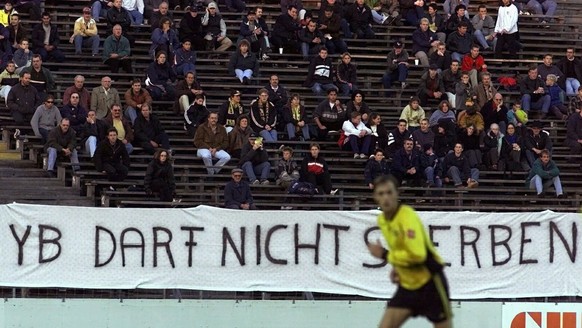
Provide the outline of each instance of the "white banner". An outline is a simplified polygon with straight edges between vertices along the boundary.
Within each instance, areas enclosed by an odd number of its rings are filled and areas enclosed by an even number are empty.
[[[582,327],[582,304],[578,303],[504,303],[502,307],[502,328],[577,328]]]
[[[305,291],[359,295],[378,298],[389,298],[396,288],[388,280],[389,267],[368,254],[366,242],[383,238],[375,226],[377,211],[241,211],[202,207],[191,209],[134,209],[59,207],[28,205],[2,205],[0,209],[0,285],[29,287],[112,288],[178,288],[206,290],[253,291]],[[439,252],[451,266],[446,271],[453,299],[499,298],[573,295],[582,296],[581,262],[577,252],[579,215],[548,212],[538,213],[420,212],[421,216]]]

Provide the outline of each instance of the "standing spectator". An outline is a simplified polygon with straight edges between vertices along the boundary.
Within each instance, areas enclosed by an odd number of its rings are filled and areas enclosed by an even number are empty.
[[[413,55],[420,61],[421,65],[425,66],[429,66],[429,55],[434,51],[435,51],[440,41],[438,39],[437,35],[429,29],[429,22],[427,18],[421,18],[419,27],[412,33],[413,47]]]
[[[332,60],[328,56],[328,52],[325,47],[321,47],[319,51],[319,55],[315,57],[311,60],[306,79],[303,85],[307,87],[310,87],[316,96],[322,96],[323,92],[328,92],[332,90],[337,93],[338,89],[333,82],[333,73]]]
[[[83,75],[77,75],[74,79],[74,83],[71,87],[66,88],[63,94],[63,105],[69,104],[71,93],[77,93],[80,97],[80,104],[83,108],[88,109],[90,108],[90,100],[91,94],[84,85],[85,79]]]
[[[254,202],[249,185],[246,181],[242,180],[243,170],[239,168],[236,168],[231,171],[232,180],[227,183],[224,190],[225,208],[229,209],[258,210]]]
[[[9,41],[12,47],[13,51],[17,49],[19,44],[21,43],[24,38],[29,39],[29,33],[23,26],[20,19],[20,16],[17,12],[11,15],[10,21],[10,25],[8,26],[9,36]]]
[[[20,76],[16,72],[16,66],[14,62],[10,61],[7,64],[6,68],[0,75],[0,97],[4,99],[7,106],[8,95],[13,86],[19,84]]]
[[[302,181],[310,183],[318,188],[319,194],[322,190],[324,194],[335,194],[338,189],[332,190],[332,183],[327,162],[319,155],[320,151],[320,146],[316,143],[312,143],[310,146],[310,153],[306,155],[302,161],[301,165],[300,178]]]
[[[385,159],[382,149],[376,149],[372,157],[367,161],[366,166],[364,172],[365,182],[371,190],[374,188],[374,182],[376,178],[390,174],[390,167],[388,163]]]
[[[309,140],[311,139],[309,130],[309,126],[306,122],[306,115],[305,108],[300,102],[300,98],[299,94],[293,94],[289,100],[289,103],[283,109],[283,119],[288,136],[288,139],[293,141],[300,140],[296,136],[297,132],[301,132],[303,140]]]
[[[298,38],[301,43],[301,53],[304,60],[309,61],[315,54],[319,53],[320,48],[325,45],[325,39],[322,32],[317,29],[317,23],[314,21],[310,21],[307,25],[307,27],[302,29],[298,32]]]
[[[134,130],[135,142],[143,148],[146,153],[153,154],[157,148],[161,148],[170,151],[170,145],[169,138],[164,129],[160,121],[156,115],[151,113],[151,109],[148,103],[144,103],[141,107],[140,114],[135,121]]]
[[[240,158],[241,156],[242,147],[247,144],[249,138],[253,132],[249,125],[249,117],[244,114],[237,118],[236,125],[228,135],[229,142],[228,153],[231,154],[232,158]]]
[[[107,138],[106,141],[99,143],[94,155],[94,160],[96,171],[104,173],[107,175],[108,181],[123,181],[127,177],[130,164],[130,158],[125,146],[121,140],[119,140],[116,129],[113,127],[108,130]]]
[[[361,118],[362,122],[367,123],[370,115],[371,111],[369,107],[365,101],[365,95],[360,91],[358,90],[353,93],[350,102],[349,100],[346,107],[347,111],[347,117],[350,118],[352,112],[357,112],[361,114]]]
[[[175,73],[167,59],[168,55],[165,51],[159,51],[156,55],[156,59],[148,67],[146,74],[146,84],[149,92],[154,100],[160,100],[164,99],[169,100],[174,100],[176,94],[174,84],[177,78]]]
[[[382,80],[383,86],[385,90],[385,98],[391,98],[391,92],[386,90],[391,89],[392,85],[395,80],[399,82],[403,90],[406,86],[406,80],[408,76],[408,58],[409,56],[406,50],[403,49],[403,45],[401,41],[396,41],[393,45],[393,49],[388,53],[387,58],[387,69],[383,76]]]
[[[548,114],[551,102],[551,98],[547,91],[548,91],[546,85],[538,75],[538,69],[534,66],[530,66],[527,77],[523,78],[520,83],[520,92],[522,96],[521,101],[523,109],[526,113],[529,113],[530,109],[541,110],[541,115],[544,119]]]
[[[108,76],[104,76],[101,80],[101,86],[93,88],[91,95],[90,109],[95,111],[98,119],[101,119],[107,116],[112,105],[121,103],[119,95],[117,89],[111,87],[111,78]]]
[[[125,117],[126,117],[131,121],[132,125],[134,124],[139,112],[141,112],[142,106],[144,103],[151,109],[152,102],[152,98],[147,90],[142,87],[140,79],[133,79],[131,86],[124,94],[124,98],[126,106],[124,113]]]
[[[171,23],[172,22],[174,21],[173,14],[168,10],[169,6],[167,2],[161,2],[158,7],[158,10],[153,12],[150,17],[149,21],[151,26],[150,29],[152,33],[156,28],[161,27],[160,23],[163,18],[169,19]]]
[[[341,25],[343,20],[340,15],[334,12],[334,7],[326,7],[323,14],[319,16],[319,30],[323,33],[324,37],[324,41],[325,46],[331,54],[344,53],[348,51],[347,45],[342,38],[340,34]]]
[[[48,155],[47,168],[47,175],[52,178],[56,177],[54,167],[59,156],[60,157],[69,158],[72,165],[73,172],[79,170],[79,162],[77,152],[75,147],[76,143],[76,135],[74,130],[70,129],[70,122],[66,117],[60,120],[60,124],[49,132],[48,139],[45,145],[45,149]]]
[[[106,18],[107,16],[107,10],[113,6],[113,1],[109,0],[97,0],[92,3],[91,7],[92,15],[96,22],[99,22],[101,17]]]
[[[83,7],[83,16],[77,19],[74,24],[74,31],[72,35],[69,40],[70,43],[74,43],[75,49],[75,54],[80,56],[83,47],[90,47],[92,56],[97,56],[99,51],[99,43],[100,41],[96,22],[91,16],[91,9],[88,7]]]
[[[479,54],[479,47],[474,44],[471,48],[470,53],[465,55],[462,60],[461,67],[463,72],[468,72],[471,81],[471,85],[475,87],[478,85],[478,78],[479,74],[487,71],[487,66],[484,61],[484,57]]]
[[[299,43],[297,33],[302,29],[301,25],[297,21],[297,15],[298,11],[296,6],[290,5],[287,9],[287,13],[282,14],[277,17],[274,25],[272,37],[272,42],[275,47],[284,49],[284,51],[290,51],[295,52],[299,50]]]
[[[109,127],[107,123],[101,119],[97,119],[96,115],[94,110],[89,110],[87,114],[87,119],[83,127],[82,131],[81,138],[84,143],[86,152],[93,158],[98,144],[107,138]]]
[[[290,147],[284,147],[282,150],[282,158],[278,161],[276,169],[276,185],[280,185],[286,191],[292,183],[298,181],[300,177],[299,169],[300,169],[297,163],[293,158],[293,149]]]
[[[15,9],[20,13],[28,13],[29,15],[29,19],[33,21],[37,21],[41,19],[41,4],[39,0],[18,0],[15,4]]]
[[[372,39],[376,36],[372,29],[372,25],[373,21],[371,8],[366,4],[364,0],[356,0],[353,4],[346,7],[344,17],[348,23],[351,31],[357,38],[362,39]]]
[[[429,23],[429,30],[436,34],[438,39],[442,43],[444,43],[446,39],[446,23],[445,19],[442,15],[438,13],[438,8],[437,4],[433,2],[428,5],[427,13],[424,17],[428,19]]]
[[[558,78],[553,74],[549,74],[546,78],[546,86],[548,90],[548,94],[550,97],[550,109],[552,113],[555,117],[565,121],[568,117],[567,113],[568,111],[567,107],[563,104],[562,99],[564,99],[564,92],[557,83]]]
[[[168,60],[173,66],[174,62],[174,52],[180,48],[180,43],[177,32],[173,27],[173,22],[168,18],[165,17],[161,19],[160,24],[153,32],[151,36],[152,44],[149,51],[150,56],[154,57],[157,52],[161,51],[165,51],[169,57]]]
[[[550,53],[543,56],[543,63],[539,64],[537,68],[538,72],[538,75],[544,82],[549,74],[554,74],[559,80],[560,87],[565,88],[565,80],[563,72],[555,65],[553,63],[553,57]]]
[[[494,95],[497,94],[497,89],[493,85],[491,79],[491,74],[487,72],[483,72],[481,75],[481,82],[477,85],[474,86],[473,94],[476,95],[476,102],[479,108],[482,108],[485,104],[487,102],[493,99]]]
[[[445,69],[442,73],[442,78],[445,89],[445,92],[447,96],[449,103],[456,105],[456,86],[461,80],[462,73],[460,69],[460,64],[457,60],[453,60],[451,63],[449,68]]]
[[[480,112],[483,116],[485,127],[490,126],[495,123],[499,125],[499,130],[503,133],[505,133],[508,121],[508,108],[504,103],[502,95],[499,93],[495,93],[494,97],[489,101],[482,107]]]
[[[435,51],[429,56],[429,65],[435,64],[441,72],[451,67],[452,60],[451,53],[447,50],[444,42],[439,41]]]
[[[342,130],[345,137],[344,142],[340,146],[345,149],[347,144],[352,151],[354,159],[358,158],[363,159],[367,158],[370,152],[371,138],[372,131],[362,122],[360,113],[356,112],[352,112],[349,120],[345,121],[342,126]]]
[[[260,89],[258,93],[259,97],[251,102],[250,107],[251,128],[266,141],[271,142],[278,141],[276,128],[277,122],[277,112],[273,104],[269,101],[267,89]]]
[[[540,153],[540,158],[536,159],[530,171],[526,180],[526,185],[531,189],[536,189],[537,195],[539,198],[544,197],[544,189],[553,184],[557,198],[564,198],[560,177],[560,172],[555,162],[550,157],[550,153],[545,150]]]
[[[469,24],[463,21],[458,25],[458,26],[456,31],[449,34],[447,41],[447,47],[452,53],[451,57],[461,62],[463,57],[467,54],[470,53],[473,42],[472,39],[472,35],[468,32],[468,28]]]
[[[174,58],[173,67],[177,75],[185,76],[189,72],[195,72],[196,56],[195,52],[191,49],[192,43],[189,39],[185,39],[182,43],[182,47],[176,50],[174,54]]]
[[[187,131],[189,136],[193,138],[195,135],[196,129],[202,124],[207,121],[208,116],[209,112],[204,103],[204,95],[196,95],[195,100],[184,113],[185,125]]]
[[[69,99],[66,104],[60,110],[61,117],[69,119],[70,127],[72,129],[80,136],[82,132],[84,124],[86,123],[87,117],[87,109],[80,104],[80,95],[75,92],[70,95]]]
[[[60,43],[60,39],[57,26],[55,24],[51,24],[51,18],[49,13],[45,12],[42,15],[42,22],[35,26],[32,32],[32,38],[33,48],[36,53],[40,54],[43,60],[48,61],[50,58],[59,63],[64,61],[65,57],[62,51],[58,47]]]
[[[185,13],[179,24],[178,32],[180,41],[184,43],[186,39],[192,41],[192,49],[199,51],[205,49],[205,43],[203,30],[202,23],[202,16],[199,15],[198,11],[197,6],[191,6],[188,12]]]
[[[392,158],[396,152],[402,148],[406,140],[413,140],[410,132],[407,128],[407,123],[405,120],[399,119],[397,125],[398,126],[388,133],[388,137],[387,146],[385,154]]]
[[[222,104],[219,108],[218,115],[219,119],[218,123],[226,128],[227,133],[230,133],[235,125],[237,118],[242,115],[246,112],[241,104],[241,92],[237,90],[231,90],[230,96],[228,100]]]
[[[133,73],[130,55],[131,51],[129,39],[122,35],[122,27],[119,25],[115,25],[112,29],[112,35],[108,36],[104,41],[102,58],[104,63],[109,67],[112,73],[118,73],[120,65],[126,73],[131,74]]]
[[[420,151],[423,151],[423,146],[427,144],[434,145],[434,139],[435,135],[433,131],[429,126],[429,121],[426,117],[420,120],[420,128],[413,131],[412,134],[412,139],[415,143],[415,147]]]
[[[266,185],[270,184],[268,179],[271,166],[268,160],[268,152],[264,149],[262,140],[256,138],[256,134],[251,134],[247,141],[243,146],[241,152],[241,157],[238,164],[244,171],[251,184],[255,185],[259,184]],[[257,179],[257,175],[259,175],[259,179]]]
[[[443,164],[443,172],[446,176],[445,181],[452,181],[456,187],[462,187],[465,182],[468,188],[472,188],[477,187],[480,173],[478,168],[470,168],[469,160],[463,155],[463,145],[460,143],[456,143],[454,147],[454,151],[446,155]]]
[[[429,67],[428,73],[427,71],[422,75],[421,80],[419,87],[417,91],[417,95],[420,101],[421,106],[428,106],[428,99],[434,99],[439,101],[446,100],[447,98],[442,78],[438,71],[438,67],[434,64]]]
[[[170,162],[170,155],[168,151],[164,149],[160,149],[154,154],[154,158],[148,165],[144,179],[144,187],[147,195],[152,195],[154,192],[158,194],[160,201],[167,202],[172,201],[175,193],[175,181],[172,164]]]
[[[439,103],[437,110],[432,113],[429,120],[429,125],[432,129],[437,126],[439,122],[455,122],[456,120],[455,114],[451,110],[450,105],[448,101],[444,100]]]
[[[339,131],[347,117],[347,111],[346,109],[337,98],[337,91],[333,89],[328,91],[328,98],[319,104],[313,113],[313,119],[317,126],[318,131],[317,140],[325,140],[330,130],[331,131]]]
[[[209,114],[207,122],[199,126],[194,137],[194,144],[197,148],[197,156],[202,158],[203,161],[209,175],[218,174],[223,166],[232,158],[226,151],[229,145],[226,128],[218,123],[218,114],[213,112]],[[213,159],[218,159],[217,163],[213,165]]]
[[[347,96],[354,92],[358,90],[356,84],[358,79],[356,65],[352,64],[351,61],[352,57],[347,51],[341,55],[341,61],[338,65],[336,70],[337,84],[341,91],[343,96]]]
[[[499,170],[499,164],[501,156],[501,151],[503,143],[503,139],[504,135],[500,130],[499,124],[493,123],[490,126],[490,130],[486,133],[483,139],[484,144],[485,162],[487,167],[492,170]]]
[[[33,131],[36,137],[41,137],[41,144],[46,144],[49,132],[57,126],[58,126],[62,119],[59,109],[54,105],[54,98],[52,95],[48,95],[45,99],[43,104],[37,107],[34,113],[30,122]]]
[[[419,104],[421,100],[417,97],[411,97],[409,103],[402,111],[400,116],[400,120],[405,120],[407,123],[407,129],[411,132],[413,132],[419,128],[421,120],[425,119],[425,112],[423,108]]]
[[[370,117],[366,126],[372,131],[371,136],[371,149],[379,149],[383,150],[386,149],[388,142],[388,133],[385,127],[382,123],[382,117],[377,113],[371,113]]]
[[[512,0],[502,0],[501,4],[498,11],[496,24],[494,30],[497,41],[495,48],[495,58],[502,58],[502,54],[506,47],[509,52],[509,58],[513,59],[516,58],[519,49],[518,36],[518,25],[517,25],[519,13],[517,7],[513,5]]]
[[[420,152],[414,148],[412,139],[408,139],[404,140],[403,147],[396,152],[393,159],[391,170],[394,176],[398,179],[400,186],[405,180],[408,186],[419,187],[421,184],[422,175],[420,171]]]
[[[30,72],[23,72],[21,75],[20,82],[11,88],[7,98],[7,105],[15,122],[15,124],[20,125],[28,124],[30,121],[36,109],[42,102],[39,94],[35,87],[31,86],[30,83],[31,77]]]
[[[44,98],[48,92],[54,90],[55,85],[54,78],[50,70],[43,66],[42,65],[42,60],[40,55],[34,54],[32,60],[32,65],[24,68],[21,72],[21,76],[25,71],[31,74],[30,84],[37,89],[41,98]]]
[[[269,32],[264,31],[257,18],[256,12],[253,10],[249,10],[246,17],[242,21],[240,26],[240,30],[239,43],[243,38],[249,42],[250,46],[250,51],[258,55],[258,58],[265,60],[269,58],[267,54],[266,54],[269,49],[268,37],[264,34]]]
[[[425,184],[426,187],[442,187],[442,168],[441,163],[436,153],[434,152],[432,144],[424,144],[421,150],[422,152],[420,156],[420,169],[422,173],[426,183]]]
[[[118,139],[124,144],[128,154],[132,153],[134,148],[132,144],[134,137],[133,130],[130,123],[122,114],[121,109],[121,105],[117,103],[111,104],[111,109],[108,115],[103,120],[110,126],[116,128],[117,134]]]
[[[116,25],[120,25],[124,33],[124,37],[129,32],[133,21],[133,18],[126,8],[122,7],[122,0],[113,0],[111,5],[107,11],[106,15],[107,21],[107,25],[108,29],[112,29]]]
[[[570,149],[570,162],[578,163],[582,165],[581,154],[582,156],[582,112],[577,112],[570,115],[566,124],[567,130],[566,138],[565,143]]]
[[[484,50],[488,50],[495,47],[496,40],[495,37],[495,21],[491,16],[487,14],[487,7],[481,3],[478,8],[478,14],[474,15],[471,21],[473,27],[475,40],[479,43]]]
[[[207,7],[206,12],[201,22],[205,35],[204,39],[207,41],[207,49],[218,51],[218,52],[225,51],[232,46],[232,42],[226,35],[227,30],[226,25],[221,15],[217,13],[217,4],[214,2],[210,2]]]
[[[243,39],[238,46],[238,49],[231,56],[228,65],[228,71],[231,76],[236,76],[242,84],[248,85],[253,77],[259,74],[259,62],[256,57],[254,53],[250,52],[250,46],[249,42],[245,39]]]
[[[420,20],[424,15],[424,0],[400,0],[400,7],[402,15],[408,25],[413,26],[418,26]]]
[[[557,68],[564,73],[565,83],[565,87],[566,95],[570,97],[575,97],[580,86],[580,81],[582,81],[582,63],[579,59],[575,57],[575,52],[574,47],[568,47],[566,51],[566,57],[561,59],[557,64]]]
[[[552,142],[548,132],[543,131],[543,124],[539,121],[536,120],[527,125],[531,128],[527,132],[525,137],[526,157],[528,161],[528,164],[532,167],[536,159],[538,159],[544,149],[552,153]],[[568,135],[566,139],[572,140]],[[570,122],[568,122],[568,126],[570,126]],[[569,130],[572,131],[573,127]],[[569,134],[572,136],[574,134]]]
[[[204,93],[200,84],[197,80],[194,72],[190,71],[185,73],[185,78],[177,83],[176,88],[177,98],[174,104],[174,113],[182,113],[187,110],[194,101],[195,96],[202,96],[205,103],[205,97]]]

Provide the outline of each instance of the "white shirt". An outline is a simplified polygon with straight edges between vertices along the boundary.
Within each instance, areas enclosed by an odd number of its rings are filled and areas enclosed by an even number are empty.
[[[360,122],[357,127],[354,127],[354,124],[350,121],[352,120],[348,120],[343,123],[342,130],[343,130],[346,137],[352,135],[359,135],[361,131],[366,131],[366,135],[370,134],[373,132],[368,128],[367,128],[363,122]]]
[[[512,34],[518,31],[517,25],[519,14],[517,7],[512,4],[506,7],[504,6],[499,7],[499,9],[495,29],[495,33],[500,33],[504,28],[508,34]]]
[[[122,0],[122,7],[129,11],[136,10],[138,10],[142,15],[144,11],[144,1],[142,0]]]

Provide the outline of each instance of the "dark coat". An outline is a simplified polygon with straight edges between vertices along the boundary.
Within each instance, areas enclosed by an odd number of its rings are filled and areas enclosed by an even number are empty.
[[[80,132],[82,130],[82,126],[86,123],[87,116],[87,112],[84,107],[79,105],[74,108],[70,103],[60,108],[61,118],[68,118],[70,121],[71,128],[73,128],[76,132]]]
[[[94,161],[96,170],[100,172],[102,171],[105,164],[117,165],[121,164],[127,167],[131,166],[130,165],[130,159],[125,146],[121,140],[116,140],[115,144],[111,145],[109,141],[106,139],[99,143],[94,155]]]
[[[240,51],[238,50],[231,55],[228,65],[228,71],[230,75],[235,76],[235,69],[247,70],[248,69],[252,70],[254,76],[257,76],[259,72],[259,62],[256,57],[255,54],[249,51],[246,57],[242,55]]]
[[[253,204],[253,199],[250,188],[249,184],[245,180],[241,180],[238,184],[231,180],[225,185],[224,194],[225,204],[225,208],[234,205],[240,207],[241,204]]]
[[[391,167],[393,172],[398,173],[405,174],[407,170],[411,168],[415,168],[417,172],[420,172],[420,153],[414,148],[409,156],[404,149],[400,149],[395,153]]]
[[[250,161],[253,166],[263,163],[268,161],[268,154],[266,150],[262,147],[254,150],[252,145],[248,141],[242,146],[241,153],[241,157],[238,164],[240,166],[244,164],[245,162]]]
[[[153,159],[148,165],[144,178],[144,187],[146,192],[151,191],[151,186],[153,181],[161,182],[169,187],[173,194],[175,190],[175,180],[172,165],[168,162],[162,163],[157,159]]]
[[[149,120],[146,120],[140,111],[134,123],[134,131],[135,141],[140,143],[143,142],[148,142],[155,139],[155,137],[165,132],[163,127],[158,117],[154,114],[150,114]]]
[[[70,127],[67,132],[63,133],[59,125],[50,131],[47,139],[47,143],[45,145],[45,150],[50,147],[54,148],[60,153],[64,149],[74,150],[76,145],[76,135],[75,131]]]
[[[32,46],[31,48],[35,49],[44,48],[45,30],[43,29],[42,24],[37,24],[34,28],[32,32]],[[60,38],[59,38],[57,26],[53,24],[50,24],[51,29],[50,30],[49,40],[49,44],[57,48],[60,43]]]
[[[366,184],[373,183],[377,177],[390,174],[390,167],[387,161],[383,159],[379,162],[374,159],[370,159],[367,163],[364,172],[365,182]]]

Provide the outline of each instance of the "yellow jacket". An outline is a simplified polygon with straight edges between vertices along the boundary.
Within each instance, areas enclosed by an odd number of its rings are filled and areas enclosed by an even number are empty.
[[[5,10],[0,10],[0,23],[6,27],[7,28],[8,28],[10,21],[10,16],[15,13],[17,13],[17,11],[13,9],[8,13],[6,13]]]
[[[98,32],[97,27],[95,20],[91,18],[88,23],[86,23],[84,17],[80,17],[75,21],[74,28],[74,35],[80,35],[86,37],[97,35]]]

